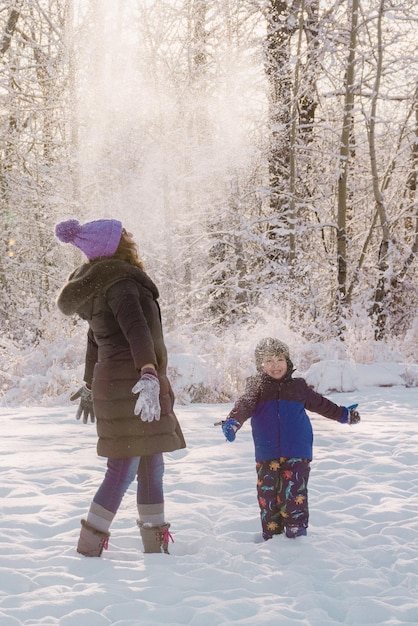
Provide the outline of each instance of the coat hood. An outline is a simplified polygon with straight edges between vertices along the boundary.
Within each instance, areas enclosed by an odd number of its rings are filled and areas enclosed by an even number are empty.
[[[159,297],[159,292],[155,284],[143,270],[125,261],[114,259],[94,261],[82,265],[70,275],[68,280],[59,294],[57,300],[57,305],[60,311],[65,315],[72,315],[78,312],[83,306],[87,302],[103,290],[107,290],[112,284],[121,280],[133,280],[151,291],[155,300]]]

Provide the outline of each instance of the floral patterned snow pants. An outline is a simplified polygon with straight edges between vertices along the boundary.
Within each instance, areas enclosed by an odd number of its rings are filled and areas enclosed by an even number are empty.
[[[256,468],[258,477],[257,486],[257,495],[260,508],[260,514],[264,539],[269,539],[273,535],[283,533],[285,527],[307,528],[309,515],[307,486],[310,472],[310,460],[298,458],[281,458],[257,463]]]

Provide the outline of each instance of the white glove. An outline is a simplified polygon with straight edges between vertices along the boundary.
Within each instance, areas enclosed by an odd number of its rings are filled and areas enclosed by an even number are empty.
[[[134,412],[135,415],[140,415],[140,419],[144,422],[160,421],[161,410],[159,401],[160,385],[157,375],[149,371],[144,373],[132,389],[132,393],[138,393],[139,395],[135,405]]]

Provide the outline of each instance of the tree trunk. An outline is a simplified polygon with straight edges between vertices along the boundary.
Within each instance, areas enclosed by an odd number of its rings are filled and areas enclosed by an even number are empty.
[[[269,236],[272,241],[276,240],[278,231],[289,227],[289,208],[290,149],[292,85],[290,66],[290,39],[295,29],[290,20],[290,12],[287,0],[270,0],[267,11],[267,31],[265,51],[265,69],[268,79],[270,100],[269,104],[270,140],[268,162],[269,173],[270,215]],[[277,258],[277,251],[273,250],[272,257]]]
[[[340,173],[338,183],[337,241],[337,280],[340,305],[345,302],[347,287],[347,217],[349,193],[348,186],[350,158],[353,146],[354,128],[353,119],[356,53],[359,0],[352,0],[351,13],[350,36],[345,85],[345,95],[343,125],[341,135],[339,160],[340,158]]]
[[[375,141],[376,139],[376,126],[377,102],[379,95],[382,72],[383,51],[382,34],[382,20],[385,0],[380,1],[377,25],[377,42],[376,51],[377,59],[376,76],[372,96],[370,113],[370,117],[368,125],[368,137],[372,179],[373,192],[382,232],[382,238],[378,255],[378,267],[379,275],[375,292],[372,309],[375,325],[375,340],[383,339],[385,335],[386,319],[387,316],[385,311],[384,302],[387,291],[387,279],[386,274],[388,267],[388,257],[390,250],[390,231],[383,194],[380,190]]]
[[[409,200],[413,208],[412,215],[407,226],[408,230],[412,231],[414,234],[410,253],[406,259],[399,273],[399,279],[403,279],[413,261],[416,257],[418,252],[418,206],[417,195],[418,173],[418,80],[414,97],[415,122],[414,139],[411,151],[411,171],[407,181],[407,186],[409,193]]]
[[[13,34],[14,34],[16,27],[20,14],[20,8],[22,1],[13,3],[16,5],[10,10],[9,17],[6,24],[2,37],[0,45],[0,55],[4,55],[6,53],[10,46]]]
[[[307,44],[306,62],[303,68],[303,75],[304,85],[302,90],[298,97],[299,121],[300,133],[306,143],[309,143],[312,139],[311,135],[315,120],[315,113],[318,103],[315,91],[316,79],[319,72],[318,53],[320,49],[319,32],[319,0],[305,0],[302,5],[306,10],[307,17],[303,27],[306,34]]]

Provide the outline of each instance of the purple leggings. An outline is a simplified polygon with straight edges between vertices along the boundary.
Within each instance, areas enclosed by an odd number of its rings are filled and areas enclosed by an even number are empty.
[[[123,459],[108,459],[106,473],[102,483],[93,499],[93,501],[109,511],[116,513],[127,490],[137,475],[137,504],[154,504],[163,503],[164,499],[163,490],[163,484],[164,464],[163,455],[159,453],[153,455]]]

